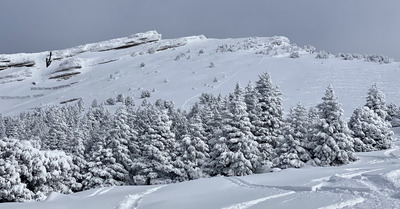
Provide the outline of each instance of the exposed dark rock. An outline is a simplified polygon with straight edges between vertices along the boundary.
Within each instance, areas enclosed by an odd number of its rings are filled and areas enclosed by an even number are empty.
[[[74,99],[64,100],[66,101],[61,101],[60,104],[64,104],[76,101],[82,99],[80,98],[72,98]]]
[[[11,62],[11,60],[4,60],[0,62],[0,70],[4,70],[8,68],[25,67],[33,67],[35,64],[36,63],[32,60],[26,60]]]
[[[66,80],[81,73],[82,72],[75,72],[71,73],[67,73],[51,77],[48,79],[62,79]]]
[[[63,68],[62,68],[54,72],[53,74],[56,73],[68,71],[76,69],[80,69],[83,67],[79,66],[71,66]]]
[[[117,50],[124,49],[132,47],[137,46],[144,44],[150,43],[158,41],[159,40],[148,40],[144,39],[146,40],[141,40],[142,42],[131,41],[129,42],[123,43],[122,45],[118,46],[112,47],[101,49],[98,50],[98,52],[108,51],[113,50]]]

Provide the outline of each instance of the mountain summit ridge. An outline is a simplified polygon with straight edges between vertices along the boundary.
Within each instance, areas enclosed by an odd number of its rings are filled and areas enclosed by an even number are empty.
[[[350,55],[337,57],[325,52],[318,52],[311,46],[299,47],[283,36],[224,39],[210,39],[202,35],[171,39],[162,39],[162,35],[153,30],[121,38],[52,51],[51,63],[46,69],[46,58],[49,58],[49,51],[34,53],[0,55],[0,113],[5,114],[15,114],[39,106],[64,104],[82,98],[87,106],[95,99],[101,102],[121,94],[132,96],[137,104],[141,103],[143,90],[150,92],[150,102],[160,98],[174,101],[177,107],[188,108],[197,101],[197,97],[204,93],[228,94],[238,82],[244,87],[249,81],[255,81],[258,75],[266,71],[270,73],[274,82],[279,85],[283,93],[284,106],[286,110],[300,101],[308,107],[317,104],[324,90],[329,83],[334,87],[340,99],[344,97],[344,108],[348,115],[357,107],[363,103],[368,88],[375,82],[387,95],[390,102],[400,103],[399,99],[395,98],[396,91],[400,91],[400,86],[393,84],[398,74],[398,63],[381,64],[365,61],[359,57]]]

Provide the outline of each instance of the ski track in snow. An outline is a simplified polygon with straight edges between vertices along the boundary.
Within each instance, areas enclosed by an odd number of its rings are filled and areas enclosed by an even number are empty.
[[[367,171],[355,172],[351,172],[340,174],[336,174],[340,177],[350,179],[357,176],[361,176],[363,174],[377,171],[384,170],[381,168],[377,168],[379,169],[365,170]]]
[[[92,197],[97,195],[103,191],[104,190],[106,190],[106,188],[100,188],[98,189],[93,193],[85,197]]]
[[[268,200],[273,199],[290,195],[295,193],[294,191],[290,191],[290,192],[274,195],[266,197],[253,200],[241,203],[235,204],[227,207],[221,208],[224,209],[245,209],[253,206],[260,203]]]
[[[116,187],[114,186],[112,187],[104,188],[100,188],[96,190],[96,191],[91,194],[86,196],[87,197],[92,197],[97,195],[101,195],[107,193]]]
[[[285,190],[297,192],[298,191],[311,191],[311,189],[310,187],[292,186],[274,186],[255,184],[247,182],[244,180],[237,177],[228,177],[230,178],[225,178],[234,184],[240,187],[251,188],[268,188]]]
[[[116,187],[114,186],[112,187],[110,187],[99,192],[98,194],[101,195],[107,193]]]
[[[249,188],[268,188],[285,190],[297,192],[308,192],[325,191],[329,191],[338,193],[342,193],[343,191],[360,192],[370,192],[373,191],[369,188],[346,187],[342,186],[326,186],[326,181],[322,181],[322,182],[316,185],[312,186],[280,186],[276,185],[272,186],[268,185],[263,185],[250,183],[244,180],[237,177],[230,177],[225,179],[240,187]],[[366,173],[376,171],[381,169],[376,169],[374,170],[370,170],[363,172],[364,173]],[[343,177],[339,174],[338,176],[342,178],[344,178],[348,176]],[[356,173],[360,175],[363,174],[361,173]],[[352,174],[356,177],[357,175]]]
[[[318,208],[321,209],[339,209],[347,207],[352,207],[356,205],[357,204],[361,203],[365,201],[365,199],[361,197],[358,197],[358,198],[334,204],[324,207]]]
[[[118,205],[115,209],[137,209],[144,196],[155,192],[165,186],[166,185],[150,189],[142,193],[138,194],[134,194],[126,196]]]
[[[384,152],[384,155],[388,157],[396,157],[394,158],[398,157],[396,156],[392,153],[398,149],[395,148],[391,148],[393,149],[390,149]]]

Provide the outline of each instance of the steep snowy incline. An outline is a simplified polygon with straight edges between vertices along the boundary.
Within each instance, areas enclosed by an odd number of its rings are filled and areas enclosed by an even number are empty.
[[[49,52],[26,54],[0,55],[0,114],[15,114],[37,106],[69,103],[82,98],[88,107],[94,98],[100,102],[121,94],[134,97],[136,104],[140,104],[142,100],[141,95],[142,91],[149,91],[151,95],[149,100],[154,101],[160,98],[174,101],[177,107],[189,108],[201,94],[206,92],[224,95],[232,91],[238,81],[243,87],[250,81],[256,81],[258,75],[266,71],[271,74],[274,84],[279,85],[283,93],[285,110],[299,102],[309,107],[318,103],[328,85],[332,84],[348,117],[356,107],[364,104],[367,91],[375,82],[386,95],[387,101],[399,104],[400,83],[396,80],[400,75],[399,63],[380,64],[357,59],[351,61],[336,58],[332,55],[327,59],[315,59],[316,53],[311,54],[291,43],[284,37],[228,39],[208,39],[203,36],[186,37],[177,39],[163,40],[160,34],[152,31],[146,33],[133,35],[129,37],[75,47],[70,49],[54,51],[52,55],[52,62],[47,69],[45,60],[49,57]]]

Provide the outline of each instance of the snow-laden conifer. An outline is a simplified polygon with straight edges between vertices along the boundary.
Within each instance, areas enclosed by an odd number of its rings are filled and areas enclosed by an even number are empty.
[[[365,106],[356,109],[350,119],[349,123],[349,127],[352,132],[353,137],[356,139],[358,143],[355,143],[354,149],[358,152],[365,152],[390,148],[392,144],[392,137],[393,133],[390,128],[391,128],[390,123],[381,118],[379,115],[367,107]],[[358,142],[359,139],[362,143]]]
[[[196,103],[191,110],[191,116],[188,121],[188,133],[182,137],[181,142],[180,140],[181,156],[180,154],[181,161],[184,165],[184,168],[187,174],[187,179],[191,180],[199,178],[204,176],[202,169],[208,161],[210,156],[209,155],[208,139],[206,138],[205,125],[203,124],[200,112],[199,105]]]
[[[125,171],[122,172],[126,174],[123,180],[125,183],[129,184],[130,178],[128,174],[133,164],[132,158],[132,154],[135,155],[139,152],[137,134],[136,130],[132,129],[128,124],[128,119],[129,115],[126,106],[122,106],[122,107],[118,109],[114,117],[113,123],[109,132],[109,136],[107,141],[108,145],[108,148],[110,148],[117,164]]]
[[[248,114],[250,121],[253,125],[251,130],[253,134],[257,132],[256,127],[254,124],[259,121],[259,116],[262,110],[259,101],[259,95],[257,91],[255,89],[252,83],[253,82],[249,82],[245,89],[244,96]]]
[[[156,184],[172,182],[174,180],[185,174],[180,169],[175,167],[172,159],[176,159],[177,154],[175,136],[171,129],[172,122],[169,117],[167,110],[150,104],[145,104],[139,109],[137,114],[138,118],[139,137],[139,141],[141,156],[135,160],[133,167],[134,179],[135,184]]]
[[[123,185],[126,184],[125,180],[128,173],[121,164],[117,163],[113,152],[109,135],[109,131],[111,128],[113,118],[106,108],[99,106],[88,111],[87,116],[88,124],[90,128],[91,140],[88,145],[89,149],[88,157],[89,159],[88,165],[89,175],[83,182],[83,188],[93,188],[103,186]]]
[[[31,141],[21,141],[17,139],[2,138],[0,142],[0,201],[15,201],[38,200],[42,200],[51,192],[57,192],[65,194],[71,193],[71,189],[76,182],[75,181],[71,167],[72,163],[72,158],[68,156],[62,151],[41,151],[35,147]]]
[[[257,108],[261,108],[258,114],[253,121],[253,125],[255,126],[255,133],[256,139],[264,156],[265,160],[269,159],[273,153],[272,154],[271,145],[274,149],[278,144],[278,139],[281,134],[281,129],[283,125],[283,113],[282,104],[281,93],[278,87],[273,85],[270,76],[267,72],[263,74],[259,75],[259,79],[256,83],[256,87],[255,88],[258,100]]]
[[[309,127],[308,114],[307,110],[299,103],[295,108],[291,108],[289,113],[285,121],[285,125],[283,128],[283,140],[278,146],[275,151],[277,156],[273,162],[275,166],[282,168],[287,168],[291,167],[298,168],[302,167],[305,163],[311,159],[310,154],[305,147],[306,143],[307,145]]]
[[[257,171],[261,167],[263,159],[259,150],[259,146],[254,136],[251,132],[251,124],[248,116],[246,104],[244,101],[243,90],[237,85],[234,93],[230,95],[228,100],[226,101],[227,109],[223,113],[222,132],[221,136],[211,148],[211,165],[217,170],[219,174],[230,176],[239,175],[239,176],[251,174]]]
[[[388,116],[387,109],[386,101],[384,93],[380,90],[378,89],[377,84],[375,84],[369,89],[367,99],[366,97],[366,102],[365,106],[366,106],[373,111],[379,116],[385,120],[386,120]]]
[[[0,114],[0,139],[4,138],[5,136],[6,138],[6,129],[4,121],[2,114]]]
[[[65,116],[65,115],[60,107],[56,106],[55,106],[50,109],[46,111],[47,115],[47,126],[49,127],[49,131],[46,135],[42,142],[42,147],[43,149],[54,150],[62,150],[66,147],[67,141],[67,134],[69,130]]]
[[[321,98],[323,101],[318,107],[320,118],[319,122],[316,124],[312,139],[313,143],[313,159],[316,164],[322,166],[326,166],[346,164],[357,159],[353,147],[353,140],[351,136],[346,122],[342,119],[343,111],[331,86],[329,86],[326,90],[325,96]]]

